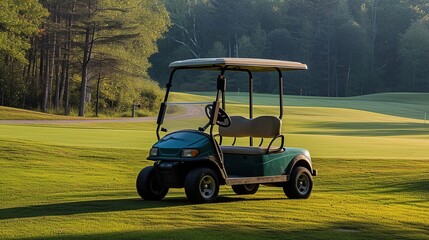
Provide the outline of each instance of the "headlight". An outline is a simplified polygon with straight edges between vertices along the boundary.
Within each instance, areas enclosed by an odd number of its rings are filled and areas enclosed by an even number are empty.
[[[183,149],[182,152],[181,156],[185,158],[188,158],[197,156],[199,153],[200,152],[196,149]]]
[[[305,150],[303,154],[307,157],[310,162],[311,162],[311,158],[310,154],[308,150]]]
[[[151,148],[150,152],[150,156],[157,156],[158,154],[158,148]]]

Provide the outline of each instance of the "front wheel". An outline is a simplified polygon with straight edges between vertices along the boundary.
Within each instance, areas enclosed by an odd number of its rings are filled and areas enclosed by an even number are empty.
[[[295,199],[308,199],[311,194],[312,189],[313,185],[313,181],[312,176],[310,172],[307,168],[303,167],[296,167],[292,172],[291,177],[289,181],[284,184],[283,190],[285,194],[288,198]]]
[[[219,189],[219,182],[217,174],[211,169],[207,168],[198,168],[190,171],[186,176],[184,185],[185,187],[185,192],[187,197],[190,202],[195,203],[207,203],[215,201],[218,195]]]
[[[246,195],[255,194],[257,191],[259,187],[259,184],[245,184],[241,185],[232,185],[232,188],[234,192],[238,195]]]
[[[137,191],[141,198],[145,200],[161,200],[165,197],[168,192],[169,189],[163,186],[159,181],[156,176],[155,170],[153,166],[149,166],[141,170],[141,171],[138,176],[136,181],[136,185]]]

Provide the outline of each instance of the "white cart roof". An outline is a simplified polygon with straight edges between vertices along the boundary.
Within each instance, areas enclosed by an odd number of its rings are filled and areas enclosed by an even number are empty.
[[[277,68],[283,71],[296,70],[306,70],[308,65],[298,62],[286,61],[266,59],[246,58],[199,58],[197,59],[191,59],[172,62],[169,66],[171,68],[184,68],[207,69],[218,70],[218,67],[227,67],[227,69],[243,70],[258,71],[276,71]]]

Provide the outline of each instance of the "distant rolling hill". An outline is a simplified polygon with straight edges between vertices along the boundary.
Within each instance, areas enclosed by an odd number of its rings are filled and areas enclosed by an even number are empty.
[[[375,94],[353,97],[322,97],[300,96],[284,96],[284,105],[287,106],[325,107],[338,108],[345,108],[368,111],[378,113],[396,116],[418,119],[423,119],[426,111],[429,119],[429,93],[378,93],[380,94]],[[256,93],[254,96],[254,105],[279,105],[278,95],[272,94],[262,94]],[[228,92],[226,95],[227,101],[245,104],[248,104],[248,94],[244,92],[239,93],[233,92]],[[211,92],[197,92],[192,94],[204,96],[210,96],[214,94]]]

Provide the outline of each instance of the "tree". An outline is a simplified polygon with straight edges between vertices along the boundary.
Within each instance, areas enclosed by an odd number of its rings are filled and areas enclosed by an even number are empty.
[[[366,77],[365,73],[368,68],[367,62],[368,56],[368,49],[365,32],[357,22],[353,21],[348,22],[343,24],[336,30],[337,53],[340,57],[336,59],[338,65],[345,66],[341,69],[337,70],[339,75],[340,80],[342,80],[340,84],[336,83],[336,88],[343,87],[342,91],[336,89],[336,92],[342,92],[344,96],[357,95],[362,94]]]
[[[213,47],[208,51],[207,56],[210,57],[221,57],[226,56],[227,52],[226,48],[224,46],[220,41],[216,41],[215,43],[214,41]]]
[[[62,106],[66,115],[73,106],[80,105],[80,115],[85,115],[85,107],[97,105],[91,101],[91,94],[96,93],[101,103],[118,111],[127,110],[133,101],[146,102],[150,94],[142,94],[150,90],[159,95],[159,89],[153,83],[147,73],[150,64],[147,58],[157,51],[156,43],[169,24],[168,14],[160,1],[140,0],[135,1],[107,0],[40,0],[41,5],[37,0],[3,0],[0,6],[0,103],[28,108],[39,108],[45,111],[59,111]],[[157,104],[146,104],[151,108]]]
[[[80,46],[82,50],[81,60],[80,63],[82,67],[81,76],[81,96],[79,108],[79,116],[85,115],[85,104],[90,99],[87,93],[88,83],[88,69],[93,58],[98,54],[104,54],[107,58],[119,60],[127,63],[116,67],[120,73],[130,72],[130,75],[142,75],[147,78],[146,71],[149,65],[146,58],[156,51],[155,41],[159,38],[161,34],[167,28],[167,14],[162,6],[156,1],[143,0],[139,1],[101,0],[95,1],[82,1],[79,7],[88,14],[81,16],[79,27],[83,30],[81,37],[82,41]]]
[[[21,69],[25,69],[24,73],[31,70],[30,66],[24,67],[27,62],[27,50],[31,47],[30,43],[35,35],[43,32],[38,28],[48,13],[36,0],[3,0],[0,6],[0,73],[0,89],[1,105],[5,104],[5,99],[7,99],[10,107],[16,105],[21,96],[25,95],[26,91],[26,82],[23,77]]]
[[[270,52],[271,57],[277,59],[287,59],[291,57],[294,49],[295,44],[295,41],[292,41],[292,37],[290,33],[287,29],[282,29],[278,28],[280,29],[274,29],[273,31],[269,32],[267,36],[268,46],[268,52]]]
[[[416,22],[411,26],[403,36],[401,40],[399,54],[402,60],[401,67],[401,88],[411,91],[429,91],[429,82],[427,78],[429,71],[427,64],[429,61],[429,29],[421,22]]]
[[[201,46],[199,32],[198,28],[200,27],[199,14],[200,14],[199,9],[202,9],[201,5],[206,5],[205,1],[197,0],[189,0],[183,1],[167,0],[166,3],[168,9],[171,15],[172,24],[172,28],[178,34],[167,34],[167,38],[178,44],[183,46],[192,54],[194,58],[200,57]]]
[[[27,63],[26,52],[30,47],[30,36],[31,36],[39,31],[39,27],[44,17],[48,15],[47,10],[36,0],[2,0],[2,4],[0,6],[0,52],[23,63]]]
[[[42,38],[36,40],[34,46],[39,46],[40,51],[38,60],[40,68],[39,77],[42,84],[42,108],[45,112],[51,105],[52,99],[56,110],[63,103],[65,115],[69,113],[69,91],[77,90],[76,82],[68,79],[75,79],[79,74],[79,115],[84,116],[86,107],[91,105],[91,94],[94,90],[99,97],[100,88],[94,89],[93,85],[99,86],[99,79],[109,79],[113,81],[121,81],[133,85],[132,81],[141,81],[148,80],[147,70],[149,66],[147,58],[157,50],[156,41],[166,29],[168,24],[168,15],[163,5],[158,1],[141,0],[137,1],[105,0],[85,0],[81,1],[71,0],[43,0],[43,4],[50,10],[51,16],[45,26],[46,30]],[[137,93],[145,85],[135,84]],[[73,93],[71,101],[75,104],[77,95]],[[131,78],[126,81],[122,78]],[[38,64],[35,60],[33,65]],[[132,91],[127,90],[124,94]]]

